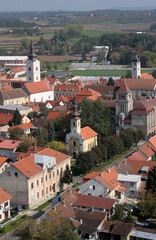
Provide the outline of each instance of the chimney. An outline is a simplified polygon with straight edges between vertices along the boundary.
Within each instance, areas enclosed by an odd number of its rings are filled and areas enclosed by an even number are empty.
[[[103,178],[103,172],[100,173],[101,178]]]
[[[23,155],[21,155],[21,159],[23,159]]]
[[[83,224],[83,220],[81,218],[80,220],[80,224]]]
[[[63,206],[65,206],[65,200],[63,200],[62,203]]]

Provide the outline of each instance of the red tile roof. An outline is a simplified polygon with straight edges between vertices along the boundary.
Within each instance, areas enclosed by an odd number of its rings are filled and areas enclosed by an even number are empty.
[[[154,150],[156,150],[156,135],[152,137],[148,140],[150,144],[154,147]]]
[[[95,171],[91,173],[90,173],[83,177],[83,181],[84,183],[93,178],[100,174],[100,172],[95,172]]]
[[[141,79],[154,79],[154,78],[151,74],[147,73],[142,73],[141,75]]]
[[[0,167],[6,162],[8,158],[6,157],[1,157],[0,155]]]
[[[18,147],[18,146],[20,142],[21,141],[15,140],[1,139],[0,140],[0,149],[9,149],[13,150]]]
[[[55,112],[49,112],[49,113],[46,119],[49,120],[55,119],[59,117],[62,118],[64,118],[69,115],[69,113]]]
[[[44,81],[36,82],[28,83],[24,84],[24,86],[28,91],[31,95],[32,94],[43,92],[52,91],[52,90],[51,86],[46,82],[48,81],[42,80]]]
[[[47,79],[52,86],[56,83],[60,81],[56,78],[45,78],[45,81]]]
[[[123,80],[121,83],[119,90],[118,89],[117,94],[127,94],[131,93],[131,91],[126,82]]]
[[[128,159],[131,160],[143,161],[147,161],[147,157],[140,153],[141,152],[136,151],[135,152],[127,156]]]
[[[139,150],[145,154],[148,158],[152,157],[155,153],[155,152],[152,148],[150,143],[148,141],[147,143],[140,147]]]
[[[83,195],[79,196],[78,195],[78,199],[73,203],[73,206],[90,207],[105,209],[112,209],[113,206],[116,200],[114,199],[99,197]]]
[[[7,114],[3,113],[0,113],[0,125],[8,125],[8,123],[10,120],[11,122],[13,118],[13,114],[9,114],[5,113]]]
[[[90,128],[91,127],[85,126],[87,127],[81,128],[80,136],[81,134],[83,136],[83,140],[86,140],[94,137],[98,135],[95,131]]]
[[[74,92],[79,93],[83,88],[83,86],[78,84],[64,83],[62,84],[58,84],[60,85],[55,86],[54,91],[57,92],[55,91],[66,92]]]
[[[10,194],[5,191],[0,187],[0,204],[1,204],[8,200],[12,197]]]
[[[110,185],[112,185],[110,186],[114,188],[114,189],[120,186],[122,184],[117,180],[118,176],[118,173],[115,171],[110,167],[108,168],[102,172],[103,176],[103,179]]]
[[[12,127],[9,129],[13,129],[17,127],[21,128],[23,130],[31,128],[34,128],[34,125],[33,124],[29,122],[30,123],[20,124],[22,125],[17,125],[13,127]]]
[[[42,170],[36,163],[35,165],[34,155],[32,156],[30,156],[19,161],[12,164],[15,167],[27,177],[29,178],[37,174],[42,172]]]
[[[91,89],[85,89],[81,91],[75,96],[75,98],[77,102],[81,102],[85,99],[87,98],[92,100],[96,100],[101,97],[101,94],[98,92]]]
[[[154,90],[155,88],[156,83],[156,79],[124,79],[128,86],[131,90],[136,89],[140,89],[144,90],[142,89],[149,90]]]
[[[26,70],[22,67],[16,67],[12,69],[10,70],[16,73],[25,71]]]
[[[140,171],[142,168],[142,167],[146,166],[150,168],[146,171],[149,172],[155,165],[156,167],[156,161],[142,161],[132,160],[128,160],[129,165],[131,168],[133,172],[133,174],[139,174],[143,175],[143,173],[140,173]]]
[[[47,149],[41,151],[36,154],[41,155],[43,155],[52,157],[56,158],[56,163],[59,163],[69,158],[71,158],[71,156],[67,155],[55,150],[49,148],[45,148]]]

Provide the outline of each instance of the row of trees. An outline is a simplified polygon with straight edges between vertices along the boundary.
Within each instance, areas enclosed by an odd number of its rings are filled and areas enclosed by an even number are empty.
[[[121,153],[127,149],[130,149],[133,144],[137,144],[140,139],[144,139],[146,137],[145,136],[144,132],[140,129],[136,131],[132,129],[128,129],[124,130],[122,129],[120,132],[120,136],[114,135],[106,137],[101,137],[100,142],[97,146],[90,151],[85,153],[79,153],[76,162],[77,167],[81,173],[85,173],[98,166],[103,162],[107,161],[117,155]]]

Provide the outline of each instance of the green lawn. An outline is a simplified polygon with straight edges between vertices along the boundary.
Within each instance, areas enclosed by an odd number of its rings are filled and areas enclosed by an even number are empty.
[[[103,34],[107,32],[103,31],[97,30],[87,30],[83,32],[85,33],[85,34],[90,37],[99,37]]]
[[[5,231],[2,233],[0,233],[0,237],[13,230],[14,229],[18,226],[20,225],[18,224],[20,224],[30,218],[26,215],[24,215],[22,216],[16,220],[12,222],[5,227]]]
[[[50,199],[46,202],[42,204],[38,207],[34,209],[34,211],[38,211],[43,210],[43,209],[51,204],[51,200],[56,197],[52,197],[54,198]]]

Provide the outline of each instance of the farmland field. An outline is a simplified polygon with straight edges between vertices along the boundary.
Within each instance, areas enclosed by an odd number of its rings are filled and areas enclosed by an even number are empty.
[[[71,60],[74,58],[71,56],[67,56],[69,55],[63,56],[50,56],[46,55],[48,56],[38,56],[38,58],[40,61],[47,62],[57,63],[58,62],[66,62]]]

